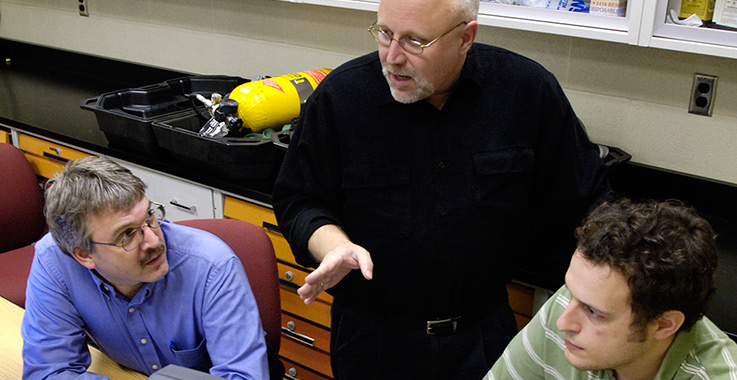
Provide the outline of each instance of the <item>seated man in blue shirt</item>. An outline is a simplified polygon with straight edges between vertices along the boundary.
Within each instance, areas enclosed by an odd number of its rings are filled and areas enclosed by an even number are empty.
[[[71,162],[49,182],[46,192],[46,218],[50,232],[35,244],[35,255],[28,282],[22,330],[23,339],[24,379],[75,378],[81,374],[89,378],[105,378],[85,371],[91,362],[87,344],[88,338],[109,357],[124,366],[148,374],[171,363],[203,371],[229,379],[269,379],[264,335],[256,303],[240,261],[226,244],[209,233],[164,221],[163,205],[150,201],[145,194],[146,185],[125,168],[105,158],[91,157]]]
[[[602,204],[588,216],[582,227],[577,229],[578,247],[571,260],[565,279],[566,285],[550,298],[527,326],[515,337],[483,380],[512,380],[555,379],[578,380],[724,380],[737,378],[737,345],[704,315],[715,289],[713,280],[717,264],[715,236],[708,222],[697,215],[696,211],[677,202],[655,202],[633,203],[628,200]]]

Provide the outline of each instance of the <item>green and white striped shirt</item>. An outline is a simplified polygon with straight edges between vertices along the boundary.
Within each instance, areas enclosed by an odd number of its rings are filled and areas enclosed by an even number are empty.
[[[583,371],[572,367],[564,357],[565,346],[563,333],[554,326],[568,304],[571,295],[564,285],[546,303],[530,322],[512,341],[483,380],[527,380],[544,379],[567,380],[615,380],[614,370]],[[704,316],[690,330],[678,332],[666,355],[654,380],[737,380],[737,345],[712,322]]]

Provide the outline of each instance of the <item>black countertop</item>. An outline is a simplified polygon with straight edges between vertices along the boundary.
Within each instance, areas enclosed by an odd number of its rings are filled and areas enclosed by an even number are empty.
[[[0,63],[0,123],[67,144],[134,163],[230,193],[270,204],[273,178],[262,180],[230,180],[209,175],[207,171],[197,170],[162,151],[154,154],[147,154],[111,145],[99,127],[94,113],[80,108],[81,101],[108,92],[153,84],[196,73],[182,73],[24,44],[0,39],[0,55],[6,63]],[[718,290],[708,315],[724,330],[737,334],[737,302],[731,294],[737,287],[737,277],[733,275],[737,269],[737,187],[629,163],[611,168],[612,187],[622,195],[635,199],[680,199],[696,207],[712,224],[719,235],[720,267],[717,277]],[[555,289],[562,284],[562,275],[552,278],[545,267],[545,263],[538,263],[520,271],[517,278],[524,282],[549,289]]]
[[[81,101],[112,91],[149,85],[193,74],[165,70],[24,44],[0,39],[0,54],[5,62],[0,65],[0,123],[22,130],[101,154],[118,158],[228,192],[266,203],[270,203],[274,178],[259,180],[235,180],[209,175],[206,171],[198,170],[163,151],[147,154],[110,144],[99,127],[94,113],[80,108]]]

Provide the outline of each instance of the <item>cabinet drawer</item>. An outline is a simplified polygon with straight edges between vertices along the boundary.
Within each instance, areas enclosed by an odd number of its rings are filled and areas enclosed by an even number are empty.
[[[297,265],[287,241],[279,231],[274,213],[272,209],[241,200],[229,196],[225,196],[223,210],[224,216],[228,218],[243,220],[264,228],[272,241],[277,259],[286,262]]]
[[[57,172],[63,171],[64,167],[68,161],[90,156],[89,154],[58,144],[20,133],[18,135],[18,147],[25,152],[28,159],[37,174],[46,178],[51,178]]]
[[[289,289],[293,289],[295,291],[305,283],[305,277],[310,273],[300,267],[295,267],[278,262],[277,263],[280,281],[283,286]],[[322,292],[317,299],[328,303],[332,303],[332,296],[325,292]]]
[[[164,204],[166,208],[166,219],[173,221],[215,218],[212,189],[172,176],[121,160],[113,159],[120,164],[125,167],[147,184],[147,196],[152,200]]]
[[[330,331],[323,327],[318,326],[289,314],[282,313],[282,341],[287,339],[295,341],[309,348],[320,350],[326,352],[330,352]]]
[[[305,367],[329,377],[332,377],[332,371],[330,365],[330,354],[304,345],[294,340],[282,336],[280,351],[280,356],[301,365]]]
[[[325,302],[320,299],[319,298],[307,306],[296,292],[296,289],[292,289],[281,285],[280,289],[281,303],[281,307],[283,311],[296,315],[320,325],[329,328],[331,319],[330,312],[331,304]]]
[[[65,165],[64,163],[52,161],[47,159],[26,153],[25,155],[31,165],[33,169],[36,174],[45,178],[52,178],[55,173],[63,172]]]
[[[285,374],[284,379],[291,380],[329,380],[332,378],[321,375],[306,368],[298,364],[285,359],[281,359],[282,363],[285,368]]]
[[[59,161],[64,162],[90,156],[90,154],[84,153],[78,150],[74,149],[42,139],[19,133],[19,147],[27,153]]]

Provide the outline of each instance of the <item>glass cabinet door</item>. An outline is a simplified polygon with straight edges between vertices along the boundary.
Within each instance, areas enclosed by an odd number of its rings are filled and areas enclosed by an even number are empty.
[[[698,27],[681,25],[671,22],[671,13],[680,14],[680,1],[657,0],[646,3],[643,13],[643,25],[640,45],[731,58],[737,58],[737,28],[732,28],[718,24],[710,23],[705,26]],[[721,0],[723,4],[730,4],[737,8],[737,2],[730,0]]]
[[[544,1],[526,0],[482,0],[480,4],[479,19],[480,24],[516,29],[616,42],[632,44],[638,44],[642,10],[644,0],[634,0],[622,1],[625,6],[620,15],[588,12],[591,0],[585,1],[586,7],[586,12],[553,9],[540,7],[535,5]],[[571,4],[575,4],[575,0],[567,0],[571,10]],[[618,0],[613,0],[608,3],[618,3]],[[545,1],[550,4],[556,1]],[[560,4],[563,0],[556,2]]]
[[[481,0],[478,21],[482,25],[622,43],[731,58],[737,58],[737,0]],[[680,16],[680,1],[697,2],[706,2],[713,1],[727,10],[723,13],[732,23],[732,28],[712,23],[704,27],[691,27],[668,22],[669,11],[674,8]],[[371,11],[377,11],[379,0],[281,0],[281,1],[329,6]],[[625,4],[623,14],[613,13],[592,12],[590,7],[593,3],[599,8],[602,4]],[[584,3],[588,11],[581,12],[552,9],[550,3],[566,4],[573,9]]]
[[[626,6],[622,16],[610,16],[598,14],[541,8],[533,6],[515,5],[537,0],[481,0],[478,21],[484,25],[577,37],[632,44],[638,44],[643,4],[646,0],[556,0],[569,2],[573,4],[579,1],[588,5],[592,1],[603,1],[610,3],[622,1]],[[281,0],[285,1],[374,11],[378,9],[379,0]]]

